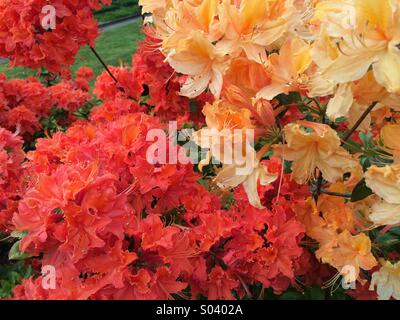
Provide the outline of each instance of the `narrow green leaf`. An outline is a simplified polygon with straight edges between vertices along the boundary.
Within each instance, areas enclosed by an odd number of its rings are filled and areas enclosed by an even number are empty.
[[[19,248],[20,244],[20,240],[16,242],[15,242],[11,248],[9,252],[9,260],[22,260],[26,259],[30,257],[30,255],[26,253],[22,253]]]
[[[14,231],[11,233],[11,237],[19,239],[21,239],[27,235],[29,233],[26,231]]]

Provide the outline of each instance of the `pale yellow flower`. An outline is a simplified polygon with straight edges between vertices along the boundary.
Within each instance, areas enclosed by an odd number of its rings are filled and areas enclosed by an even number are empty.
[[[275,181],[279,176],[276,174],[269,173],[266,167],[259,163],[259,157],[254,162],[254,164],[249,168],[245,168],[245,165],[241,166],[236,165],[232,165],[224,166],[221,171],[219,171],[215,181],[220,188],[234,188],[242,184],[247,195],[251,205],[257,208],[263,208],[262,204],[261,204],[257,188],[259,183],[264,186],[265,186]]]
[[[400,204],[400,165],[392,165],[383,167],[371,166],[365,174],[365,178],[367,186],[376,194],[382,198],[387,202],[393,204]]]
[[[350,83],[339,84],[337,87],[333,97],[328,104],[327,109],[327,114],[331,120],[335,120],[340,117],[347,117],[350,127],[354,125],[366,109],[374,102],[379,102],[374,109],[374,112],[384,107],[388,107],[396,110],[400,110],[400,96],[388,93],[385,88],[376,82],[376,81],[371,70],[360,80]],[[371,123],[371,115],[369,114],[359,127],[360,130],[369,131]]]
[[[372,278],[370,288],[371,291],[376,288],[379,300],[389,300],[393,298],[400,301],[400,262],[393,264],[389,261],[385,261],[380,270],[372,274]]]
[[[319,70],[323,77],[338,84],[355,81],[362,78],[372,66],[375,79],[391,93],[400,93],[400,2],[391,0],[328,0],[322,2],[317,6],[314,18],[312,22],[320,28],[325,28],[332,39],[337,42],[340,53],[336,59]],[[333,13],[331,7],[335,7]]]
[[[390,226],[395,225],[400,223],[400,204],[391,204],[383,201],[375,204],[372,207],[372,212],[368,218],[377,226],[384,226],[388,225]]]
[[[351,83],[345,83],[338,86],[334,96],[329,102],[327,106],[327,116],[333,121],[340,117],[347,117],[351,108],[353,104],[354,100]]]
[[[168,55],[167,60],[176,71],[189,76],[186,82],[181,89],[181,94],[188,97],[192,98],[197,96],[204,92],[207,88],[218,98],[222,89],[223,79],[223,75],[228,65],[227,65],[224,52],[220,52],[216,48],[205,35],[201,32],[192,31],[188,37],[180,41],[177,46]]]

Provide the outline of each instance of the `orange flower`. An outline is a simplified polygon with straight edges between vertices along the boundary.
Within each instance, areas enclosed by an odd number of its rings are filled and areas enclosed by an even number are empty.
[[[247,134],[253,131],[246,131],[254,128],[250,116],[250,110],[239,108],[219,99],[212,104],[207,103],[202,110],[206,118],[207,127],[200,130],[193,134],[193,141],[202,148],[209,149],[206,158],[201,161],[199,165],[200,171],[203,166],[208,164],[212,156],[217,160],[224,164],[232,164],[238,162],[242,162],[245,157],[249,156],[248,151],[253,154],[254,150],[249,143]]]
[[[371,242],[368,236],[362,233],[355,236],[351,235],[349,231],[345,230],[337,236],[337,243],[334,245],[322,246],[316,253],[317,258],[321,259],[323,263],[327,263],[334,267],[339,271],[348,266],[354,268],[356,278],[358,278],[360,269],[369,270],[376,266],[377,262],[371,252]]]
[[[355,218],[351,206],[346,202],[344,198],[336,197],[328,195],[321,195],[318,200],[318,206],[319,210],[323,213],[323,217],[326,221],[327,225],[330,229],[342,231],[345,230],[353,231],[355,224]],[[345,193],[347,191],[345,185],[342,183],[338,183],[331,185],[328,191],[341,193]]]
[[[247,59],[243,57],[239,57],[231,62],[230,66],[226,73],[224,77],[224,89],[229,87],[234,86],[240,90],[241,94],[250,102],[252,98],[256,97],[257,92],[267,85],[271,83],[270,75],[264,67],[263,65],[254,62]],[[223,96],[227,99],[231,98],[228,93]]]
[[[394,159],[395,163],[399,163],[400,161],[400,139],[399,141],[400,133],[400,125],[396,124],[389,124],[385,126],[384,126],[381,131],[381,136],[385,147],[389,149],[389,151],[393,152]]]
[[[196,132],[193,137],[194,141],[203,148],[209,149],[205,159],[200,162],[199,169],[202,170],[203,166],[208,164],[213,157],[224,165],[215,179],[215,183],[222,188],[234,188],[242,183],[251,203],[255,207],[262,208],[257,190],[258,182],[264,185],[271,183],[277,179],[277,175],[269,173],[265,166],[260,164],[260,160],[269,146],[265,147],[257,155],[252,145],[254,138],[254,128],[250,116],[250,110],[236,107],[226,102],[221,100],[205,106],[203,112],[206,117],[207,127]]]
[[[314,177],[316,167],[321,171],[325,180],[332,183],[336,182],[342,178],[343,174],[351,172],[359,167],[359,163],[345,150],[340,146],[341,142],[335,131],[326,125],[303,121],[287,125],[284,129],[287,144],[275,146],[275,154],[279,155],[290,161],[293,161],[292,172],[294,179],[301,184],[305,183]]]
[[[281,48],[279,54],[274,53],[270,56],[267,64],[267,68],[271,74],[272,83],[259,91],[256,98],[262,98],[270,100],[283,93],[287,94],[293,91],[301,91],[307,88],[308,77],[305,75],[305,71],[309,68],[312,62],[310,50],[310,46],[302,40],[297,38],[289,38]]]
[[[286,4],[286,0],[275,0],[271,1],[257,0],[242,0],[237,4],[233,4],[228,1],[224,1],[221,7],[221,11],[220,18],[225,26],[225,37],[219,42],[223,46],[229,48],[234,55],[239,55],[243,49],[248,59],[260,63],[265,60],[266,56],[265,47],[270,45],[281,38],[287,30],[288,24],[285,15],[290,16],[289,10]]]
[[[143,7],[142,8],[142,12],[145,13],[152,13],[157,10],[162,9],[164,9],[166,6],[166,0],[139,0],[139,6]]]

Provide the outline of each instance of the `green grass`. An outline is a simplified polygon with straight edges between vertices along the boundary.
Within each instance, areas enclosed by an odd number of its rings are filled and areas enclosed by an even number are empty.
[[[103,22],[108,22],[117,19],[138,14],[142,12],[138,4],[138,0],[113,0],[112,6],[103,6],[103,8],[95,13],[95,16],[101,24]]]
[[[96,50],[108,66],[109,65],[113,65],[118,66],[122,64],[131,64],[131,58],[136,50],[137,45],[145,36],[140,32],[142,21],[138,20],[129,25],[102,33],[96,41]],[[87,66],[92,68],[96,76],[100,74],[103,70],[103,69],[100,63],[95,57],[87,45],[81,49],[76,58],[76,62],[71,68],[73,73],[82,66]],[[25,78],[33,75],[37,75],[37,71],[34,71],[19,67],[15,68],[11,68],[6,65],[0,65],[0,73],[5,73],[9,79],[14,78]]]

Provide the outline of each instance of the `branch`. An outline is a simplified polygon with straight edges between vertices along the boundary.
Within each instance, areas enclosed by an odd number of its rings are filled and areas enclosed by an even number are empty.
[[[359,127],[369,114],[375,107],[378,103],[377,101],[375,102],[374,102],[366,109],[362,115],[355,124],[345,136],[342,140],[343,142],[347,142],[353,134]]]
[[[92,52],[96,57],[102,65],[103,67],[117,85],[117,89],[129,96],[127,97],[137,102],[138,102],[136,99],[128,95],[124,88],[123,87],[119,85],[118,80],[112,73],[111,71],[103,60],[97,52],[93,47],[89,46]]]
[[[348,193],[343,193],[333,192],[322,189],[321,188],[320,193],[323,194],[333,196],[345,198],[351,198],[352,196],[352,194]]]
[[[89,46],[91,50],[96,57],[102,65],[107,72],[116,83],[118,83],[118,80],[116,78],[109,69],[108,67],[100,56],[95,49],[91,46]]]

